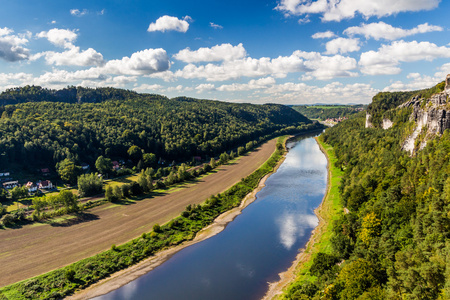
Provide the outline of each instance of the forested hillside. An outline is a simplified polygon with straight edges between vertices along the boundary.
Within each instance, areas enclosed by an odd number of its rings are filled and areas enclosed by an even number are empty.
[[[284,132],[320,127],[290,108],[282,105],[264,105],[234,104],[217,101],[201,100],[186,98],[169,99],[163,96],[153,95],[140,95],[126,100],[111,100],[95,103],[30,102],[0,107],[0,164],[3,170],[14,164],[30,171],[37,167],[47,167],[54,168],[56,164],[67,158],[78,164],[84,162],[92,165],[100,155],[113,159],[133,160],[135,166],[142,157],[143,153],[154,153],[158,159],[182,161],[190,159],[194,156],[214,156],[242,145],[254,140],[258,141],[280,130]],[[106,98],[111,94],[121,94],[120,90],[97,90],[104,91],[101,98]]]
[[[51,102],[80,103],[87,102],[94,103],[112,99],[125,100],[123,99],[142,97],[137,92],[132,91],[107,87],[96,88],[96,89],[81,87],[75,87],[73,86],[58,90],[49,89],[38,86],[31,86],[27,85],[27,86],[8,89],[0,94],[0,105],[15,104],[29,102],[42,102],[46,101]]]
[[[331,118],[336,118],[349,117],[349,116],[357,113],[367,107],[364,105],[316,105],[296,105],[291,107],[305,116],[310,119],[314,119],[325,120]]]
[[[365,128],[365,114],[361,113],[327,130],[323,135],[323,140],[334,147],[338,160],[336,164],[344,173],[340,188],[342,205],[349,210],[333,224],[332,252],[322,253],[314,259],[310,272],[312,281],[296,282],[288,291],[286,298],[293,299],[450,299],[450,245],[448,241],[450,233],[450,134],[448,130],[428,142],[426,147],[411,156],[409,152],[402,151],[401,146],[412,125],[409,119],[412,108],[395,109],[393,128],[385,130],[378,128]],[[405,93],[378,94],[370,108],[383,114],[384,109],[393,108],[418,92]],[[394,99],[396,103],[390,103],[385,99]],[[419,92],[426,95],[431,90]],[[437,92],[443,90],[438,85]]]

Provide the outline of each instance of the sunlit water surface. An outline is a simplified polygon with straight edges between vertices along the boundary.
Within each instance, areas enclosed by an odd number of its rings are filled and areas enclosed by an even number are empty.
[[[320,205],[326,189],[327,174],[326,167],[327,161],[313,137],[304,137],[288,143],[289,151],[285,160],[276,173],[270,176],[265,186],[257,195],[257,200],[248,207],[218,235],[182,250],[160,266],[117,290],[95,299],[207,299],[246,299],[260,299],[268,289],[268,282],[277,281],[279,273],[287,269],[293,262],[300,248],[304,247],[318,221],[313,210]]]

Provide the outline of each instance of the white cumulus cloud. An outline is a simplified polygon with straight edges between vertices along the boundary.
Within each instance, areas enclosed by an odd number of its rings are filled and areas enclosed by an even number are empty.
[[[214,46],[210,48],[200,48],[197,50],[193,51],[188,48],[182,50],[175,54],[174,58],[181,61],[189,63],[206,62],[223,61],[227,61],[239,59],[245,57],[247,53],[241,42],[238,46],[233,46],[228,43]]]
[[[47,51],[33,56],[33,59],[36,59],[42,56],[44,56],[47,63],[52,64],[59,66],[92,66],[94,65],[99,66],[104,64],[104,60],[102,54],[90,48],[81,52],[79,47],[74,47],[69,50],[63,52],[59,52]]]
[[[5,27],[0,29],[0,58],[1,58],[9,62],[13,62],[23,60],[29,59],[29,50],[22,46],[28,43],[28,40],[24,37],[27,35],[14,35],[12,29]]]
[[[106,73],[110,74],[135,75],[145,75],[168,70],[170,66],[169,58],[165,50],[161,48],[156,49],[148,49],[136,52],[131,55],[131,57],[124,57],[119,60],[111,60],[107,62],[101,70]]]
[[[307,76],[312,76],[317,79],[322,80],[329,80],[338,77],[355,77],[359,75],[352,71],[357,69],[357,61],[353,58],[340,55],[328,56],[324,56],[319,53],[315,52],[311,52],[295,51],[294,54],[305,59],[304,65],[306,66],[308,70],[306,73]]]
[[[416,27],[412,29],[404,29],[393,26],[380,21],[376,23],[364,24],[364,23],[359,26],[349,27],[343,33],[351,36],[356,35],[363,35],[367,39],[372,38],[376,40],[384,39],[387,40],[394,40],[408,36],[415,35],[415,34],[431,32],[436,31],[443,31],[443,28],[439,26],[430,25],[427,23],[421,24]]]
[[[325,32],[318,32],[312,35],[313,40],[314,39],[331,38],[335,37],[337,35],[331,31],[327,31]]]
[[[286,57],[281,56],[273,59],[266,57],[258,59],[247,57],[239,60],[225,61],[220,65],[210,63],[206,65],[197,66],[193,64],[188,64],[183,69],[175,71],[175,76],[187,79],[202,78],[211,81],[222,81],[241,78],[242,77],[261,77],[269,75],[277,77],[285,77],[287,73],[298,72],[307,70],[304,65],[303,59],[293,55]]]
[[[71,49],[70,48],[74,47],[73,43],[77,39],[78,35],[75,30],[71,30],[54,28],[48,31],[43,31],[35,35],[40,38],[47,38],[49,42],[57,46]]]
[[[415,41],[407,42],[400,40],[401,41],[396,41],[389,45],[383,45],[376,51],[370,51],[362,53],[360,59],[359,64],[361,67],[361,72],[371,75],[380,75],[397,74],[401,72],[399,66],[400,62],[410,62],[424,60],[431,61],[438,58],[450,58],[450,47],[440,46],[440,47],[433,43],[427,42],[419,42]]]
[[[213,84],[209,84],[209,83],[207,84],[202,84],[198,85],[195,89],[199,92],[197,93],[201,93],[205,91],[211,91],[215,90],[215,86]]]
[[[332,40],[326,43],[326,54],[335,54],[339,53],[343,54],[345,53],[359,51],[360,49],[359,43],[359,39],[351,38],[344,38],[340,37]]]
[[[185,33],[189,29],[189,25],[188,21],[192,19],[188,16],[184,17],[183,19],[179,19],[175,17],[166,15],[164,15],[156,20],[156,22],[150,24],[147,30],[149,32],[159,31],[163,32],[168,31],[176,31]]]
[[[333,0],[281,0],[275,9],[281,11],[287,15],[321,14],[323,21],[340,21],[343,19],[353,18],[357,13],[367,18],[374,16],[379,17],[387,16],[403,12],[429,10],[436,8],[441,0],[398,0],[394,1],[390,0],[378,0],[374,1],[362,0],[343,0],[339,1]]]
[[[174,72],[174,76],[189,79],[205,79],[208,81],[219,81],[232,80],[244,77],[261,77],[268,76],[276,78],[285,78],[289,73],[304,72],[308,76],[312,76],[317,79],[322,80],[328,80],[337,77],[353,77],[359,75],[353,71],[357,68],[357,63],[354,58],[342,56],[343,55],[324,56],[316,52],[310,52],[296,51],[290,56],[280,56],[276,58],[263,57],[258,59],[249,57],[233,60],[226,60],[219,64],[209,63],[205,65],[197,65],[190,63],[183,68]]]
[[[140,85],[135,87],[132,89],[138,92],[153,93],[158,92],[162,92],[165,90],[163,86],[158,84],[142,84]]]
[[[264,89],[276,83],[275,79],[271,77],[265,77],[267,78],[263,78],[255,80],[251,80],[247,83],[243,84],[235,83],[227,85],[223,85],[217,88],[218,91],[229,91],[227,92],[245,91],[259,89]]]

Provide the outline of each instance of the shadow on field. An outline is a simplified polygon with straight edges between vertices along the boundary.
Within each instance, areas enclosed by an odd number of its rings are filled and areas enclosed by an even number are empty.
[[[27,225],[32,224],[32,222],[26,219],[24,220],[19,221],[21,222],[11,223],[1,226],[0,224],[0,228],[1,230],[10,229],[20,229],[24,226]]]
[[[53,227],[69,227],[78,224],[97,220],[100,218],[96,215],[91,213],[81,212],[81,213],[74,214],[75,218],[68,219],[61,222],[55,222],[49,221],[49,225]]]

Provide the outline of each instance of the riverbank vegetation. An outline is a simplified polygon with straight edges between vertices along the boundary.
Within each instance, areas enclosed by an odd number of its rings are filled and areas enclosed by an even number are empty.
[[[447,129],[442,135],[428,141],[426,147],[412,156],[401,148],[407,130],[411,125],[408,117],[412,111],[398,108],[395,112],[394,126],[386,130],[379,128],[365,128],[365,114],[360,114],[327,130],[323,135],[323,141],[333,146],[336,156],[335,166],[343,171],[339,193],[341,197],[341,205],[348,210],[332,223],[331,252],[324,251],[319,258],[313,260],[309,271],[312,276],[308,279],[297,283],[284,295],[287,299],[449,299],[450,295],[449,259],[450,247],[448,240],[450,232],[450,133]],[[409,94],[403,95],[397,93],[393,95],[380,95],[384,98],[407,99]]]
[[[284,138],[280,138],[273,154],[261,167],[225,192],[211,197],[201,205],[188,205],[181,215],[166,224],[153,226],[153,232],[141,234],[142,236],[122,245],[112,245],[111,249],[63,268],[0,289],[0,299],[28,299],[32,298],[49,299],[58,299],[68,295],[79,289],[84,288],[106,277],[115,272],[126,268],[148,257],[161,250],[181,243],[185,241],[193,239],[196,233],[206,226],[212,223],[217,216],[233,207],[237,207],[245,196],[256,188],[261,178],[272,171],[284,154]]]

